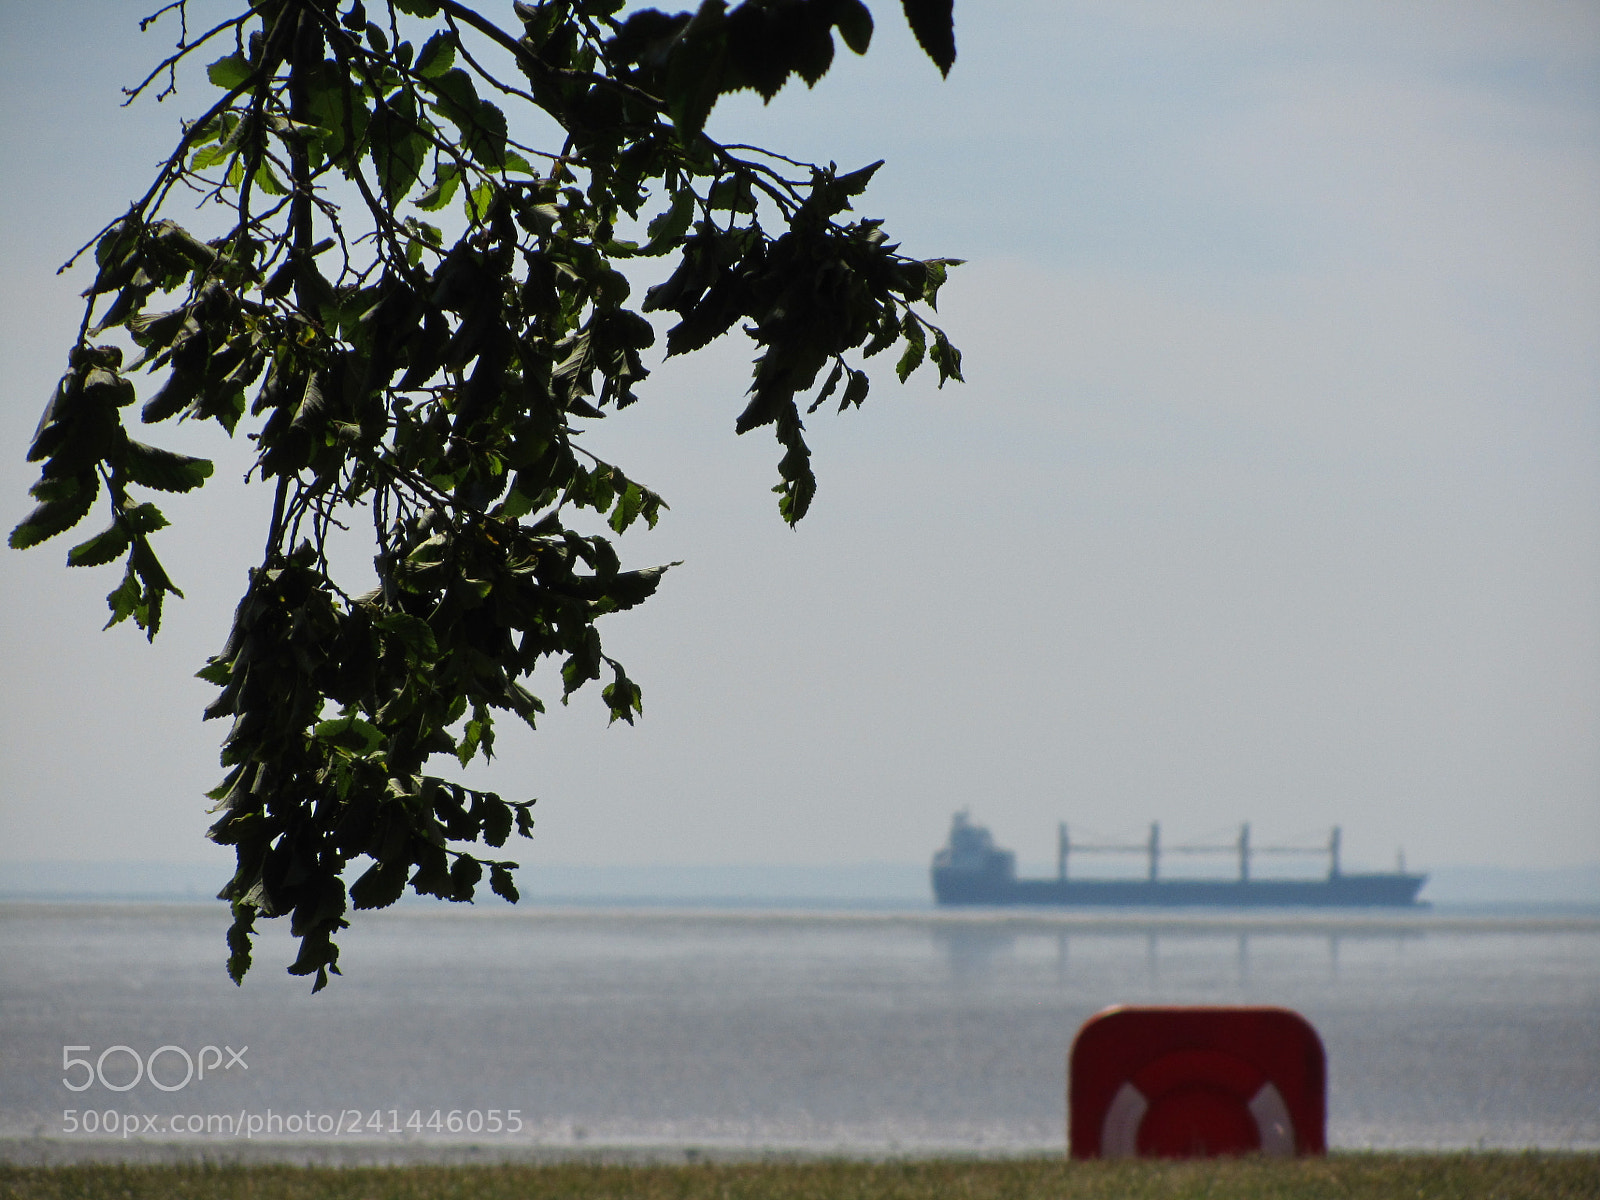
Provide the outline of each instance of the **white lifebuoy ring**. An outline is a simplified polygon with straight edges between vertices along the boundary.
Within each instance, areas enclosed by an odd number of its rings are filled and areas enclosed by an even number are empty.
[[[1139,1129],[1150,1106],[1149,1100],[1130,1080],[1119,1088],[1105,1114],[1100,1137],[1100,1156],[1106,1158],[1137,1157]],[[1262,1084],[1246,1105],[1256,1124],[1261,1155],[1288,1158],[1296,1153],[1296,1140],[1293,1122],[1281,1093],[1271,1081]]]

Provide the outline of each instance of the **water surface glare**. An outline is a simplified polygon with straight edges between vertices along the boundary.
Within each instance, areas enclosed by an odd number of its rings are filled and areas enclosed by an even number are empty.
[[[345,976],[319,995],[283,971],[293,947],[281,930],[261,939],[253,971],[239,990],[223,974],[225,914],[217,905],[0,905],[0,1139],[82,1139],[133,1130],[134,1139],[222,1147],[227,1124],[261,1123],[254,1138],[302,1141],[474,1141],[493,1147],[697,1146],[881,1153],[1062,1151],[1065,1059],[1074,1031],[1093,1013],[1113,1003],[1280,1004],[1303,1012],[1322,1034],[1329,1060],[1329,1145],[1345,1148],[1600,1147],[1600,918],[1453,918],[1437,914],[1092,914],[530,910],[459,911],[420,906],[362,915],[343,939]],[[206,1077],[183,1080],[186,1060],[207,1062]],[[116,1092],[163,1046],[149,1073]]]

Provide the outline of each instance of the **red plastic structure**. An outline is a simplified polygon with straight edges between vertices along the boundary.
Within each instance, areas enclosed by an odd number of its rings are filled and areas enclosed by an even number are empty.
[[[1099,1013],[1084,1024],[1073,1043],[1068,1066],[1068,1145],[1071,1158],[1154,1157],[1183,1158],[1254,1154],[1282,1156],[1326,1153],[1326,1064],[1321,1040],[1307,1020],[1291,1010],[1268,1007],[1115,1007]]]

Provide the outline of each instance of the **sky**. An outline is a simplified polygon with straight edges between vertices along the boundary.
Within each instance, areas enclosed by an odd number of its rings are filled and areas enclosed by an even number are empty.
[[[1156,820],[1168,841],[1225,839],[1248,820],[1258,843],[1315,843],[1342,825],[1347,866],[1480,864],[1547,868],[1600,860],[1600,4],[1109,2],[957,4],[958,63],[944,82],[886,3],[865,59],[844,52],[819,87],[722,102],[712,131],[848,168],[887,158],[863,204],[915,255],[965,258],[941,297],[940,319],[964,353],[966,385],[895,384],[885,363],[863,411],[809,420],[821,491],[799,530],[783,526],[769,492],[779,455],[766,430],[735,438],[751,350],[737,341],[660,367],[637,405],[584,435],[672,505],[659,528],[623,538],[626,562],[681,562],[646,607],[602,622],[602,637],[645,689],[642,721],[608,728],[597,693],[552,708],[537,734],[504,725],[494,765],[467,778],[540,803],[523,861],[549,864],[845,863],[925,861],[962,807],[1029,863],[1050,859],[1058,820],[1081,840],[1138,838]],[[184,429],[164,442],[218,460],[204,491],[162,505],[175,524],[158,542],[180,588],[154,647],[129,624],[101,633],[113,569],[67,570],[68,538],[0,556],[0,859],[225,861],[203,838],[222,727],[198,719],[213,690],[191,675],[220,645],[265,527],[266,498],[241,487],[247,448]],[[7,529],[28,510],[26,445],[76,329],[85,277],[54,269],[143,188],[205,87],[119,110],[119,93],[167,49],[170,32],[137,33],[137,3],[2,6],[0,250],[0,504]]]

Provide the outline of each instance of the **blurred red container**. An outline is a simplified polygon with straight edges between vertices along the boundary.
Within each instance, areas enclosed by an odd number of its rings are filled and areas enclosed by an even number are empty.
[[[1072,1158],[1151,1157],[1184,1158],[1255,1154],[1282,1156],[1326,1153],[1326,1064],[1321,1040],[1310,1024],[1296,1012],[1275,1007],[1115,1007],[1097,1014],[1084,1024],[1074,1041],[1068,1064],[1068,1147]]]

